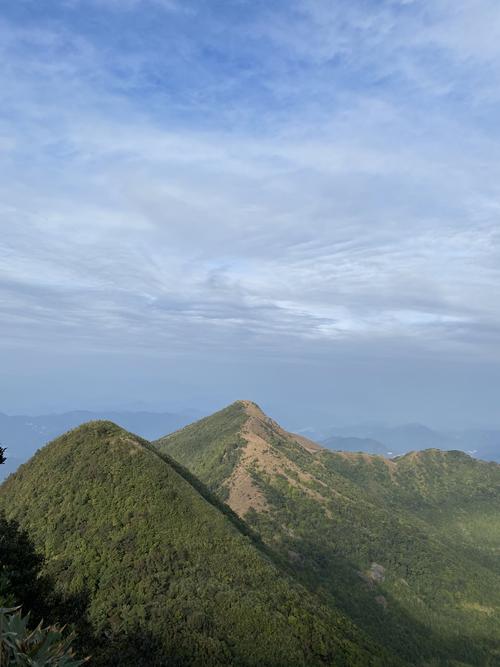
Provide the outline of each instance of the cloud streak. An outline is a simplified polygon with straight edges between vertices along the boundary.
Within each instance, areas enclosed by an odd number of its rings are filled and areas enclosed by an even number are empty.
[[[323,351],[343,344],[365,352],[374,344],[453,357],[467,352],[499,362],[497,293],[500,276],[498,129],[493,71],[498,71],[500,11],[494,2],[480,0],[458,7],[452,2],[322,2],[299,0],[293,3],[222,3],[217,10],[198,3],[148,2],[53,2],[50,11],[27,1],[4,11],[0,24],[1,86],[5,101],[0,119],[0,282],[3,348],[37,346],[100,349],[138,349],[160,354],[209,346],[215,356],[243,346],[256,354]]]

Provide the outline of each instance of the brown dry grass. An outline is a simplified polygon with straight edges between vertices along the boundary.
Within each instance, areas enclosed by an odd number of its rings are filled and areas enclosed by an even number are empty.
[[[308,484],[313,483],[319,483],[325,485],[308,473],[304,472],[292,461],[286,457],[279,451],[279,447],[272,446],[269,441],[270,433],[279,439],[299,445],[312,455],[322,449],[319,445],[305,438],[287,432],[263,413],[257,405],[248,401],[242,401],[248,416],[245,424],[241,432],[241,436],[247,443],[242,452],[239,462],[227,483],[229,491],[228,504],[238,515],[243,517],[251,508],[258,512],[262,512],[268,509],[268,505],[264,496],[253,480],[250,470],[254,468],[272,477],[279,475],[285,477],[288,482],[296,488],[300,488],[303,493],[323,504],[326,500],[319,492],[311,488]]]

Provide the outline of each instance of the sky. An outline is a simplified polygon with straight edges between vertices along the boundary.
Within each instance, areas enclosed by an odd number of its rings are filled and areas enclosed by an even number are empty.
[[[421,422],[436,426],[500,425],[499,403],[500,373],[500,4],[492,0],[7,0],[0,7],[0,413],[29,413],[101,408],[211,411],[241,397],[254,400],[274,416],[295,428],[356,421]]]

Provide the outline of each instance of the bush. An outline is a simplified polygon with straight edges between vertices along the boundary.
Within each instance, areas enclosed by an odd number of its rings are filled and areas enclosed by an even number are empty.
[[[71,647],[74,637],[71,633],[64,637],[64,629],[57,626],[51,626],[43,627],[41,622],[33,629],[29,629],[29,614],[23,617],[19,608],[0,608],[0,665],[8,667],[12,666],[41,667],[79,667],[87,660],[77,660]]]

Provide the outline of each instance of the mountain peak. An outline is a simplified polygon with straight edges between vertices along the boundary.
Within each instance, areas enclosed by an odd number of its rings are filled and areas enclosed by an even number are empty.
[[[264,412],[257,403],[249,400],[238,400],[226,409],[229,409],[234,406],[243,409],[244,413],[251,419],[246,422],[246,428],[259,430],[259,426],[263,426],[274,431],[281,437],[286,439],[290,438],[296,443],[311,453],[314,453],[323,449],[319,444],[309,439],[304,436],[289,432],[282,428],[277,422],[267,415]]]
[[[263,412],[257,404],[248,400],[239,400],[217,413],[164,438],[157,442],[160,449],[171,455],[185,465],[190,463],[196,474],[202,475],[206,483],[223,498],[238,515],[243,516],[251,509],[260,512],[267,510],[267,502],[264,494],[256,481],[256,472],[281,475],[293,485],[297,484],[306,487],[309,480],[295,460],[304,457],[308,458],[323,450],[321,446],[302,436],[288,432]],[[307,490],[309,495],[314,492]]]
[[[240,399],[233,403],[234,406],[238,406],[242,408],[249,414],[256,416],[265,416],[265,414],[262,410],[258,404],[250,400],[244,399]]]
[[[71,441],[74,446],[88,448],[92,447],[96,448],[109,447],[114,453],[122,455],[129,454],[135,455],[138,449],[150,456],[155,452],[145,440],[123,428],[110,420],[93,420],[85,423],[69,431],[48,445],[48,447],[55,447],[59,441]]]

